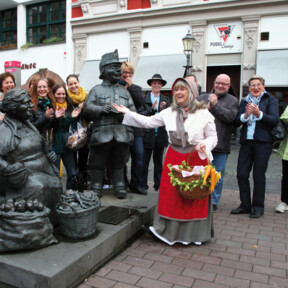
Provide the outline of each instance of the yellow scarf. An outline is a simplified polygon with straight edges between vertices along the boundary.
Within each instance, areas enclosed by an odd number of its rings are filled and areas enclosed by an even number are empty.
[[[67,109],[67,101],[66,101],[62,103],[60,103],[56,102],[57,111],[58,110],[59,110],[64,107],[66,111]]]
[[[74,104],[78,105],[79,104],[86,100],[87,94],[87,93],[84,88],[79,86],[78,90],[78,94],[75,94],[68,89],[68,94],[72,99]]]

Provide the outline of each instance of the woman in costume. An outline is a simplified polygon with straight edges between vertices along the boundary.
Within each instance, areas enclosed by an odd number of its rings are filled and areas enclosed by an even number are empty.
[[[178,242],[187,245],[193,242],[197,245],[201,245],[204,242],[209,241],[214,234],[213,225],[213,216],[211,200],[211,195],[203,200],[186,200],[179,195],[176,189],[170,182],[168,164],[176,165],[187,159],[192,148],[197,149],[192,154],[189,164],[193,166],[207,165],[207,160],[203,152],[205,149],[211,161],[212,154],[211,151],[217,144],[217,135],[213,116],[209,112],[203,102],[200,103],[196,100],[198,96],[197,86],[191,80],[182,78],[177,78],[172,86],[173,102],[170,107],[151,117],[146,117],[130,111],[127,107],[114,105],[115,109],[119,112],[125,113],[123,124],[149,129],[165,125],[169,138],[169,147],[166,154],[161,179],[158,206],[155,212],[154,223],[147,229],[157,237],[166,243],[172,245]]]

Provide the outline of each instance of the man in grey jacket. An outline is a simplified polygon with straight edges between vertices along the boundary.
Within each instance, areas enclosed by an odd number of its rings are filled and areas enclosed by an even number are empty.
[[[216,77],[214,82],[214,86],[213,93],[200,95],[198,99],[200,101],[204,101],[208,106],[209,111],[215,118],[215,123],[217,132],[218,140],[217,146],[213,149],[212,153],[214,158],[212,162],[218,172],[221,172],[221,177],[218,182],[214,190],[212,195],[213,211],[215,212],[222,193],[223,181],[225,172],[225,168],[227,159],[230,152],[230,142],[232,131],[232,124],[237,115],[238,109],[238,99],[234,96],[227,93],[231,85],[230,78],[227,74],[221,74]]]

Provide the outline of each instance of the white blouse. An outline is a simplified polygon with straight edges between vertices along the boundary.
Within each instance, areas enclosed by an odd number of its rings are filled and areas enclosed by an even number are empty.
[[[210,112],[206,109],[198,109],[194,114],[189,113],[184,123],[184,129],[188,136],[188,140],[189,144],[197,146],[200,143],[204,143],[206,146],[206,153],[208,154],[210,161],[213,159],[211,152],[216,145],[218,140],[214,118]],[[169,135],[171,131],[176,131],[176,119],[177,111],[172,111],[171,107],[163,110],[159,113],[155,115],[151,116],[144,116],[131,111],[125,113],[124,118],[122,124],[142,128],[151,129],[166,125],[165,126],[168,134],[169,139],[169,143],[172,144]],[[199,152],[199,156],[203,159],[205,158],[205,154]]]

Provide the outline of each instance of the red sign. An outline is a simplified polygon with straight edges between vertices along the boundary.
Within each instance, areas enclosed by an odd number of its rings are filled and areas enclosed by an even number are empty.
[[[21,67],[21,62],[17,61],[5,61],[4,67],[6,68],[7,67]]]
[[[5,72],[9,72],[12,73],[16,72],[16,68],[5,68]]]

